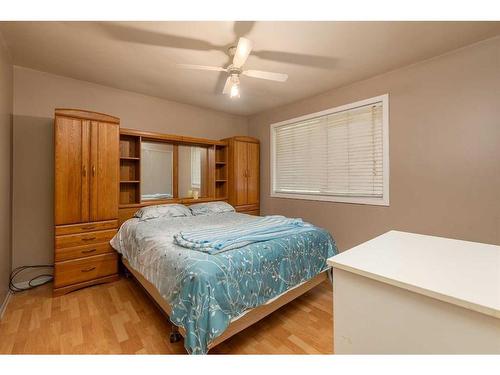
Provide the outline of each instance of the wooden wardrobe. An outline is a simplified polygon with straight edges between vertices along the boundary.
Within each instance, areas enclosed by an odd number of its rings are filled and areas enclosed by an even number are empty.
[[[86,111],[70,109],[56,109],[54,129],[55,163],[55,194],[54,198],[55,248],[54,294],[60,295],[83,287],[118,279],[118,256],[109,243],[118,228],[119,165],[119,119],[108,115]]]
[[[228,147],[228,202],[235,207],[238,212],[255,215],[260,215],[260,177],[259,179],[260,153],[259,140],[255,138],[244,136],[239,136],[225,139],[227,143]]]

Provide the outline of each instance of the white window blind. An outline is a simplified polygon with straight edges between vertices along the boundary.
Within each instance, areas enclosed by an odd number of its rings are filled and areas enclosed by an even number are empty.
[[[388,170],[388,162],[387,129],[384,125],[386,99],[379,97],[372,100],[356,103],[283,123],[273,125],[271,134],[272,138],[272,195],[296,198],[328,200],[361,203],[388,204],[388,196]]]
[[[195,146],[191,147],[191,187],[193,188],[197,188],[199,189],[201,185],[201,149],[198,147],[193,147]]]

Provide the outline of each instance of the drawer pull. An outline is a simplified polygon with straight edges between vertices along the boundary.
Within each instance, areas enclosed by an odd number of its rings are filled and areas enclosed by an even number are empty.
[[[95,228],[95,226],[93,225],[89,225],[91,226],[85,226],[81,228],[84,230],[96,229]]]
[[[82,241],[89,241],[94,240],[96,239],[95,235],[94,237],[82,238]]]
[[[81,250],[82,254],[87,254],[92,253],[96,251],[95,247],[94,249],[82,250],[82,252]]]
[[[86,269],[82,269],[81,272],[86,272],[84,273],[89,272],[95,270],[96,267],[94,266],[95,267],[91,267]]]

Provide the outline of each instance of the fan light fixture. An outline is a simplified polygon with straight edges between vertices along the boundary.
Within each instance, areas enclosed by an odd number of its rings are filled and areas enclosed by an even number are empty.
[[[230,94],[230,98],[239,98],[240,96],[239,85],[237,84],[233,84],[233,86],[231,88]]]
[[[231,78],[230,99],[231,98],[239,98],[240,96],[240,90],[239,79],[237,75],[233,75]]]
[[[228,49],[228,55],[233,58],[232,64],[226,67],[185,64],[178,64],[179,68],[210,71],[227,72],[229,76],[227,78],[222,93],[230,96],[230,98],[240,98],[240,75],[261,79],[281,82],[285,82],[288,78],[287,74],[278,73],[255,70],[243,70],[243,67],[253,48],[253,43],[248,39],[241,37],[238,41],[237,45],[233,46]]]

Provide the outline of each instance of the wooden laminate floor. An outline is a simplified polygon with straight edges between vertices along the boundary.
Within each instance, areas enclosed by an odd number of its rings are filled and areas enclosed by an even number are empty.
[[[33,290],[13,295],[0,323],[0,354],[186,354],[182,342],[171,344],[168,339],[171,328],[170,324],[134,280],[123,278],[116,282],[92,287],[54,298],[51,293],[52,285],[46,285]],[[227,354],[316,354],[333,352],[332,288],[329,282],[325,281],[312,290],[211,350],[210,353]]]

